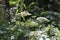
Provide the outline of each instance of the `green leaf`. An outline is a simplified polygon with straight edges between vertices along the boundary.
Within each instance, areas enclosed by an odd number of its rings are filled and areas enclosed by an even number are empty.
[[[16,5],[17,2],[15,1],[9,1],[9,4],[12,5]]]
[[[46,28],[45,26],[45,30],[48,31],[51,27],[49,24]]]

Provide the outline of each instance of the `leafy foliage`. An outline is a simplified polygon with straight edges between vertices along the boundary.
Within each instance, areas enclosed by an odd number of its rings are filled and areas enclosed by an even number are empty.
[[[59,7],[60,3],[59,5],[57,1],[56,4],[55,3],[54,5],[55,1],[53,1],[53,4],[49,4],[49,8],[47,9],[50,9],[46,11],[45,8],[42,7],[41,9],[38,5],[37,7],[38,3],[36,2],[31,2],[27,7],[23,0],[9,0],[9,5],[12,6],[9,10],[7,7],[6,12],[4,15],[4,11],[3,7],[0,7],[0,40],[60,40],[60,10],[59,12],[60,9],[56,7]]]

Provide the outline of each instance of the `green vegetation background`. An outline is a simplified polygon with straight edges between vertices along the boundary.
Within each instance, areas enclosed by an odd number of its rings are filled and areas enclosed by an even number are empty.
[[[5,6],[8,4],[2,4],[4,3],[6,2],[4,1],[5,0],[1,1],[0,2],[0,40],[60,40],[60,1],[58,0],[48,0],[50,1],[44,0],[46,1],[42,0],[34,0],[36,1],[32,0],[28,0],[30,1],[26,0],[12,0],[6,1],[7,2],[9,2],[9,6]]]

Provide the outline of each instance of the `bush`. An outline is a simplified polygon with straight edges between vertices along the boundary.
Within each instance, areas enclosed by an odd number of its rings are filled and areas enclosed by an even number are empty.
[[[3,10],[4,10],[1,6],[0,9],[0,40],[59,40],[60,38],[60,10],[59,12],[60,9],[56,8],[59,7],[59,4],[50,4],[52,5],[48,4],[50,5],[49,8],[50,6],[49,10],[46,11],[43,7],[41,8],[37,6],[38,4],[34,2],[30,2],[32,3],[27,6],[25,4],[23,0],[17,0],[19,1],[14,0],[16,1],[12,0],[14,1],[10,0],[9,2],[11,7],[12,6],[9,10],[7,7],[6,12],[5,14]],[[58,3],[57,1],[56,3]]]

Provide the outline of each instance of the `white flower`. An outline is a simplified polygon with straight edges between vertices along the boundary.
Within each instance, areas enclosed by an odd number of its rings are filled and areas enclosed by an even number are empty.
[[[29,35],[30,37],[34,35],[34,32],[33,31],[29,33]]]
[[[46,19],[48,18],[42,17],[38,17],[36,20],[41,23],[45,22],[49,22],[51,20]]]
[[[58,29],[59,28],[52,28],[50,31],[50,35],[53,35],[58,36],[60,32]]]
[[[43,38],[39,38],[39,40],[43,40]]]
[[[36,36],[40,35],[40,32],[36,31],[33,31],[29,33],[29,37],[34,36]]]
[[[31,15],[28,11],[24,11],[15,15],[19,16],[18,15],[22,16],[26,16]]]
[[[29,37],[30,37],[34,35],[35,36],[39,36],[44,32],[40,31],[33,31],[29,33]]]
[[[12,35],[11,38],[11,40],[15,39],[14,35]]]
[[[48,38],[46,38],[46,40],[51,40]]]

